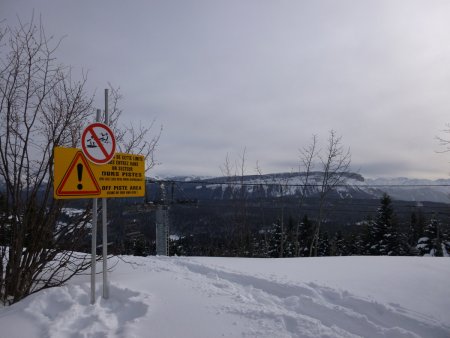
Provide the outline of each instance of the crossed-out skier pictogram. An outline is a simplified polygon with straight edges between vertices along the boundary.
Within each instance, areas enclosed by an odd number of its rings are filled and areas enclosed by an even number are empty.
[[[83,152],[86,157],[92,162],[96,164],[105,164],[109,162],[114,157],[116,145],[115,138],[113,133],[111,129],[106,125],[102,123],[94,123],[87,126],[84,130],[82,134],[81,143]]]

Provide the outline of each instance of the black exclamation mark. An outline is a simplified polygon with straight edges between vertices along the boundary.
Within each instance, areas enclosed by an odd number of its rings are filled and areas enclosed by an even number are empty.
[[[83,166],[80,162],[78,165],[77,163],[77,167],[78,181],[80,182],[77,186],[78,190],[82,190],[83,189],[83,185],[81,183],[82,180]]]

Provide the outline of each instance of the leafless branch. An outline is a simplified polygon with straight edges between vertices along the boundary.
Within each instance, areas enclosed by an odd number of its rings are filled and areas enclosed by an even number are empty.
[[[120,107],[120,102],[123,98],[120,92],[120,88],[116,88],[109,84],[109,92],[111,105],[110,114],[110,125],[112,128],[115,135],[119,151],[121,152],[144,155],[146,163],[146,171],[148,171],[158,164],[155,158],[156,149],[158,145],[163,129],[162,125],[154,132],[156,121],[152,120],[149,125],[144,126],[140,120],[137,125],[131,122],[127,125],[120,123],[120,118],[122,115],[122,111]]]
[[[317,255],[318,243],[321,225],[326,209],[326,199],[330,191],[344,182],[346,174],[348,174],[350,168],[351,158],[350,149],[345,150],[342,144],[342,138],[336,134],[335,130],[330,130],[326,150],[319,157],[321,161],[322,169],[322,181],[320,189],[319,213],[312,242],[310,248],[310,256]]]

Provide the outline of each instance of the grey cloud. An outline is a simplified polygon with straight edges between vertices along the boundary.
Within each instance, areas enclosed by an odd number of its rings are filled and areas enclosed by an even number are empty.
[[[75,70],[89,69],[89,90],[100,93],[109,81],[122,88],[124,117],[149,123],[156,117],[164,127],[157,157],[164,164],[154,170],[158,173],[207,174],[215,175],[227,152],[238,153],[247,146],[250,163],[260,162],[262,167],[275,171],[289,171],[296,162],[299,148],[307,144],[311,134],[319,134],[324,140],[329,129],[336,129],[352,152],[354,164],[368,175],[397,175],[446,176],[448,163],[446,156],[435,156],[436,144],[434,137],[448,120],[450,81],[450,46],[449,3],[434,0],[426,2],[410,0],[400,1],[379,0],[367,1],[290,1],[276,2],[254,1],[134,1],[130,3],[116,1],[76,2],[65,3],[55,0],[49,0],[33,3],[19,0],[2,3],[2,15],[11,23],[16,22],[16,13],[26,20],[33,7],[42,17],[48,32],[56,36],[67,35],[59,51],[60,61],[75,66]],[[98,106],[103,104],[99,93]]]

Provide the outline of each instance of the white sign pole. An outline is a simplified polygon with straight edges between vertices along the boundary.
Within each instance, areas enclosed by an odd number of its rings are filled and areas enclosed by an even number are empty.
[[[91,304],[95,304],[95,297],[96,291],[95,293],[96,283],[96,261],[97,253],[96,255],[97,239],[97,229],[98,207],[97,198],[93,198],[92,217],[91,240]],[[96,117],[96,121],[99,122],[101,117],[101,110],[97,109]]]
[[[107,247],[108,243],[107,238],[107,199],[102,197],[102,224],[103,244],[102,248],[103,260],[103,298],[108,300],[109,296],[109,289],[107,277]],[[105,89],[105,124],[107,125],[109,124],[108,111],[108,89]]]

